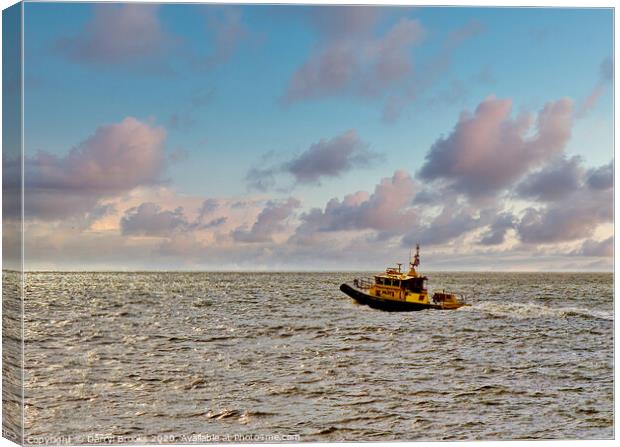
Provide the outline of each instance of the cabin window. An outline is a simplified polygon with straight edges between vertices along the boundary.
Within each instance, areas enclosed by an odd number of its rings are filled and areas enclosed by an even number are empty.
[[[419,279],[415,278],[417,279],[411,279],[406,282],[406,288],[412,292],[417,293],[421,293],[424,288],[424,281],[423,279]]]

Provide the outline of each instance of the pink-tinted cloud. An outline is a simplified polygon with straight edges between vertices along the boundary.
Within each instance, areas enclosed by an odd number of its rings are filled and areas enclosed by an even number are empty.
[[[512,101],[489,98],[479,104],[474,113],[463,112],[453,131],[446,137],[439,138],[432,146],[420,171],[421,177],[426,180],[441,180],[448,183],[454,191],[472,196],[484,196],[493,195],[509,186],[529,171],[562,152],[571,135],[572,117],[572,102],[569,98],[547,103],[534,120],[532,114],[521,114],[514,118],[511,117]]]
[[[405,78],[413,73],[413,65],[411,53],[413,46],[421,41],[425,32],[419,21],[403,18],[390,29],[382,38],[368,43],[364,56],[368,59],[369,71],[365,79],[360,82],[363,93],[371,95],[378,95],[391,86]]]
[[[292,75],[283,98],[284,103],[289,104],[305,100],[347,95],[383,101],[382,119],[386,122],[395,122],[407,106],[429,91],[431,87],[450,67],[453,52],[467,40],[483,32],[485,27],[475,19],[449,33],[437,54],[416,70],[413,60],[413,49],[424,39],[426,32],[419,19],[403,18],[385,30],[379,27],[380,8],[340,7],[331,9],[321,8],[314,25],[319,34],[319,42],[303,63]],[[445,96],[452,96],[456,92],[450,91]]]
[[[415,183],[408,173],[404,171],[396,171],[391,178],[385,178],[377,185],[373,194],[362,191],[345,196],[342,201],[335,198],[329,201],[324,210],[316,208],[309,211],[301,216],[302,222],[293,238],[297,243],[303,243],[316,233],[349,230],[374,230],[384,233],[394,234],[406,230],[417,221],[418,216],[410,206],[416,190]]]
[[[425,34],[423,28],[418,20],[404,18],[390,28],[382,35],[377,35],[375,28],[376,19],[375,12],[361,7],[360,12],[353,12],[356,8],[342,7],[339,14],[332,15],[319,29],[323,33],[321,42],[292,76],[283,99],[286,103],[347,93],[365,96],[375,96],[381,94],[386,89],[396,85],[412,73],[413,69],[411,52],[414,45],[420,42]]]
[[[256,243],[267,242],[273,242],[273,237],[276,233],[284,230],[286,221],[292,216],[294,210],[300,206],[300,201],[294,198],[290,198],[283,202],[270,201],[260,213],[255,223],[249,229],[242,227],[238,228],[232,234],[235,241],[242,242]]]
[[[139,186],[161,183],[167,155],[164,150],[165,130],[129,117],[119,123],[100,126],[94,134],[82,142],[63,157],[41,151],[34,156],[25,158],[25,177],[27,192],[25,206],[26,217],[39,217],[58,218],[87,211],[96,204],[98,200],[128,191]]]
[[[291,78],[286,92],[283,99],[287,103],[339,94],[351,88],[356,76],[360,73],[365,44],[361,43],[372,39],[371,35],[379,16],[379,9],[372,7],[330,6],[326,7],[313,8],[310,16],[312,26],[318,31],[320,41],[318,45],[309,55],[306,60],[296,71]]]
[[[355,49],[349,44],[345,42],[336,42],[312,54],[304,64],[293,74],[284,97],[284,102],[291,103],[307,99],[324,97],[345,92],[349,88],[355,74],[360,72],[360,63]]]
[[[606,85],[599,83],[593,89],[584,100],[580,105],[576,113],[576,117],[581,118],[585,116],[595,107],[599,100],[602,95],[606,89]]]
[[[599,77],[598,81],[592,90],[579,106],[578,110],[576,112],[576,117],[581,118],[585,116],[597,105],[600,98],[607,89],[608,85],[613,81],[613,62],[610,58],[606,58],[601,63],[599,67]]]
[[[132,65],[138,62],[151,59],[172,46],[174,39],[163,30],[157,15],[159,6],[147,4],[95,4],[93,8],[93,15],[78,35],[62,39],[58,43],[58,47],[70,58],[77,62],[97,65],[126,64]]]

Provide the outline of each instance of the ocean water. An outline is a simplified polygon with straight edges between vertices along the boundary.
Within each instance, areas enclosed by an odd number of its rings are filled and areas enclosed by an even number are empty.
[[[406,313],[389,313],[359,305],[337,289],[358,274],[342,273],[32,273],[25,276],[25,439],[31,443],[180,442],[289,440],[314,441],[548,439],[608,439],[613,437],[613,274],[428,273],[430,288],[462,291],[471,306],[454,311],[429,310]]]

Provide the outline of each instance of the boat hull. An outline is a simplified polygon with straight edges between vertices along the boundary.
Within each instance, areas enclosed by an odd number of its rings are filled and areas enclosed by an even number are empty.
[[[402,312],[405,311],[418,311],[428,309],[443,309],[439,305],[408,302],[403,301],[385,300],[365,293],[345,283],[340,286],[341,291],[352,298],[359,303],[367,305],[372,308],[388,311]]]

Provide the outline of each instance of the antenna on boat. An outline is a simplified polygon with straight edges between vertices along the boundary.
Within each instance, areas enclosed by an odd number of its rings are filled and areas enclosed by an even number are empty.
[[[414,258],[414,262],[411,264],[414,268],[420,265],[420,256],[419,251],[420,247],[419,244],[416,244],[416,253]]]

